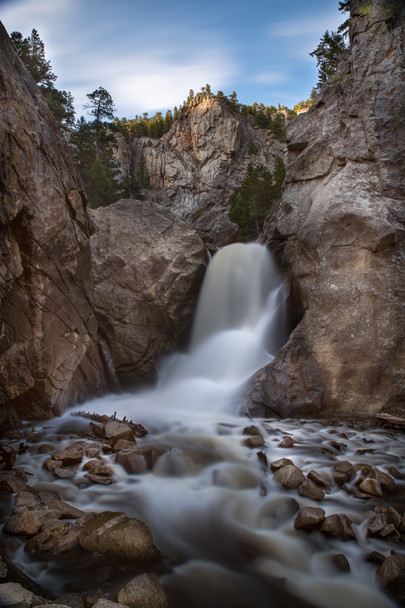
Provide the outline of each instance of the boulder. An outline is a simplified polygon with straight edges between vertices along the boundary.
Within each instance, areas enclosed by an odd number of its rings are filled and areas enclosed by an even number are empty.
[[[359,488],[360,490],[365,493],[374,496],[382,496],[383,493],[381,487],[380,483],[375,479],[370,478],[366,478],[360,483]]]
[[[11,516],[5,523],[2,532],[13,535],[21,535],[32,536],[38,533],[41,526],[41,523],[36,513],[32,511],[26,511]]]
[[[356,536],[353,530],[351,520],[346,515],[342,514],[334,514],[325,518],[320,530],[324,535],[336,538],[340,538],[343,540],[356,540]]]
[[[254,435],[246,438],[243,442],[243,445],[251,449],[263,446],[265,442],[263,436],[260,434],[256,435]]]
[[[273,473],[282,468],[288,465],[293,465],[293,463],[290,459],[284,458],[283,458],[272,462],[270,466]]]
[[[140,447],[139,448],[127,449],[117,452],[115,459],[115,462],[123,467],[128,474],[137,474],[153,468],[156,460],[156,450],[149,447],[144,448]]]
[[[19,418],[48,418],[61,412],[73,402],[100,393],[105,387],[105,372],[98,348],[97,324],[92,304],[92,278],[89,239],[92,229],[86,210],[86,199],[81,181],[63,137],[40,91],[18,57],[6,31],[0,24],[0,102],[2,110],[0,129],[0,181],[2,185],[2,202],[0,214],[0,316],[4,322],[0,351],[0,424],[18,422]]]
[[[293,465],[287,465],[277,470],[274,475],[277,480],[284,488],[289,489],[293,489],[297,488],[304,482],[305,478],[301,470],[297,467]]]
[[[269,364],[256,374],[249,387],[249,397],[252,411],[283,417],[326,416],[331,415],[368,417],[387,412],[404,418],[405,375],[404,306],[405,215],[403,201],[405,194],[405,115],[402,101],[405,97],[405,84],[403,60],[404,33],[402,4],[398,2],[393,9],[395,16],[387,17],[387,3],[379,0],[368,3],[366,12],[360,10],[360,0],[353,0],[350,30],[350,46],[328,84],[324,85],[311,108],[287,125],[288,167],[281,201],[268,218],[266,228],[267,243],[276,251],[282,266],[289,271],[291,283],[290,307],[297,325],[286,344]]]
[[[314,507],[302,507],[298,512],[294,522],[294,528],[299,530],[301,529],[307,531],[318,529],[325,520],[325,512],[323,509]]]
[[[322,500],[324,497],[324,493],[322,489],[312,481],[307,478],[298,488],[298,492],[300,496],[303,496],[316,501]]]
[[[128,518],[124,513],[114,512],[102,512],[91,517],[84,526],[80,533],[79,539],[81,547],[87,551],[94,551],[106,555],[134,560],[136,562],[147,562],[156,561],[160,556],[159,552],[153,543],[153,538],[148,526],[140,520]]]
[[[130,580],[117,594],[117,601],[131,608],[168,608],[168,604],[167,599],[156,575],[145,573]]]
[[[375,575],[376,583],[386,591],[399,605],[403,605],[405,598],[405,557],[397,553],[392,553],[377,569]]]
[[[51,559],[60,554],[70,551],[79,545],[79,530],[73,526],[70,522],[63,521],[50,521],[42,525],[41,532],[29,540],[25,546],[25,551],[31,554],[35,559],[44,560]]]
[[[333,484],[331,479],[326,473],[313,470],[312,470],[308,473],[307,477],[317,485],[323,488],[328,488],[332,487]]]
[[[354,473],[354,469],[352,464],[347,461],[339,461],[334,467],[333,472],[333,476],[335,483],[340,486],[342,485],[351,479]]]
[[[164,353],[173,351],[188,334],[207,260],[204,244],[196,232],[180,221],[168,210],[147,202],[127,199],[90,213],[96,229],[91,241],[95,279],[95,306],[100,328],[110,349],[113,363],[122,386],[150,379],[155,375],[157,359]]]
[[[24,588],[18,583],[9,582],[7,583],[0,584],[0,605],[9,608],[31,608],[34,597],[34,594]]]
[[[57,450],[52,453],[52,458],[57,461],[61,461],[64,466],[73,466],[80,463],[83,459],[84,453],[83,447],[74,445],[72,445],[62,450]]]

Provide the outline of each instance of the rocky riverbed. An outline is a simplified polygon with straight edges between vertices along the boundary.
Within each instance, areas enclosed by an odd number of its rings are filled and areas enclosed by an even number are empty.
[[[3,560],[0,570],[0,605],[17,606],[61,605],[72,608],[157,607],[186,605],[194,593],[186,587],[192,581],[198,596],[203,577],[186,572],[197,559],[248,577],[239,601],[241,606],[252,606],[245,594],[259,607],[272,596],[273,606],[351,606],[360,605],[381,606],[404,605],[405,569],[405,468],[403,460],[405,437],[399,428],[373,428],[361,422],[256,420],[246,424],[243,418],[227,417],[217,421],[210,439],[206,431],[185,436],[184,430],[152,429],[150,433],[143,425],[105,415],[74,415],[41,426],[27,425],[9,432],[2,449],[0,485],[4,526],[1,537]],[[19,578],[7,558],[43,586],[44,592]],[[175,522],[167,492],[177,495],[179,519]],[[325,604],[325,594],[335,594],[337,585],[344,585],[348,591]],[[221,606],[221,594],[205,590],[205,600]],[[200,491],[204,489],[198,509],[187,494]],[[162,522],[166,506],[158,503],[166,496],[167,522]],[[189,529],[192,522],[205,528],[198,532]],[[370,584],[374,603],[367,597],[366,586]],[[181,480],[191,480],[186,492]],[[301,552],[311,564],[304,567]],[[209,508],[204,491],[211,493]],[[227,512],[231,523],[224,524]]]

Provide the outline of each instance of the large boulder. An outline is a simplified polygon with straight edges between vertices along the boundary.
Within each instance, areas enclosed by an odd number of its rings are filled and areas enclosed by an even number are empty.
[[[89,239],[92,227],[86,212],[86,200],[80,179],[58,127],[41,94],[18,57],[5,29],[0,25],[0,98],[1,110],[0,133],[0,189],[1,197],[0,220],[0,315],[1,319],[0,346],[0,424],[17,422],[19,418],[46,418],[61,412],[68,404],[95,394],[104,387],[104,372],[98,349],[97,326],[91,302],[92,281]]]
[[[405,76],[403,54],[405,9],[399,1],[388,8],[384,0],[374,0],[360,12],[358,0],[353,1],[349,48],[331,82],[323,87],[312,108],[295,119],[287,130],[289,161],[282,202],[268,221],[267,235],[285,267],[291,270],[292,294],[299,323],[288,342],[271,363],[257,374],[251,386],[251,403],[259,410],[283,416],[376,415],[384,411],[404,417],[405,375],[404,305],[405,147],[405,114],[403,110],[405,95]]]
[[[127,199],[91,212],[96,229],[91,241],[94,264],[95,284],[95,306],[100,329],[109,345],[113,362],[121,384],[125,386],[136,381],[150,380],[154,376],[156,360],[164,353],[174,350],[187,335],[207,262],[207,255],[203,242],[196,232],[174,216],[171,212],[150,202]]]

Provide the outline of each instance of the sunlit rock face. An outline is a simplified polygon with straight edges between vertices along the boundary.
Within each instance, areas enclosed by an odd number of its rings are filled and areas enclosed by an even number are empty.
[[[302,318],[287,344],[270,365],[256,376],[251,397],[253,402],[282,415],[317,415],[338,414],[373,415],[383,411],[403,415],[405,388],[404,315],[405,133],[404,17],[405,9],[401,4],[373,0],[366,10],[359,11],[359,2],[354,0],[350,33],[351,48],[342,62],[333,83],[325,86],[310,111],[290,123],[287,134],[289,158],[285,189],[281,203],[268,222],[267,237],[278,249],[284,263],[290,268],[296,305],[301,310]]]
[[[188,335],[200,285],[202,281],[207,261],[207,254],[203,242],[196,232],[166,209],[151,202],[127,199],[90,213],[95,225],[95,232],[91,239],[95,285],[95,305],[100,331],[110,348],[113,363],[121,385],[127,386],[137,381],[151,380],[155,375],[157,359],[163,354],[175,350]]]
[[[253,119],[236,113],[218,99],[209,97],[198,97],[193,103],[183,108],[170,130],[161,139],[135,138],[129,143],[119,139],[117,157],[126,172],[135,174],[143,155],[150,178],[148,198],[170,208],[175,215],[191,224],[199,233],[205,242],[218,246],[222,246],[238,240],[238,227],[228,219],[228,201],[231,194],[242,182],[249,162],[260,163],[273,170],[276,155],[283,158],[287,147],[278,141],[267,131],[254,126]]]
[[[104,374],[97,346],[97,326],[90,299],[92,289],[89,238],[91,230],[85,207],[85,199],[80,180],[65,144],[42,96],[17,56],[4,28],[0,24],[0,101],[1,105],[0,138],[0,185],[1,191],[0,226],[0,315],[1,321],[0,344],[0,422],[15,421],[21,418],[50,417],[74,401],[93,395],[103,388]]]

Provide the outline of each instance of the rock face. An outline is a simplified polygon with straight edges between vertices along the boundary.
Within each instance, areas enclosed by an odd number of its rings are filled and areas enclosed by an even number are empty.
[[[324,86],[313,107],[292,122],[287,131],[289,158],[285,187],[281,203],[268,222],[267,235],[286,267],[290,268],[296,306],[301,312],[301,320],[286,345],[269,365],[256,375],[251,392],[251,402],[277,415],[375,415],[382,411],[403,413],[405,390],[404,312],[405,138],[405,115],[402,102],[405,98],[404,19],[405,10],[402,4],[373,0],[366,10],[359,11],[359,1],[353,1],[350,35],[351,47],[342,61],[333,82]]]
[[[114,204],[91,213],[96,229],[91,239],[91,245],[94,262],[96,312],[100,330],[109,345],[113,362],[121,384],[127,385],[136,381],[150,380],[154,376],[156,359],[163,353],[174,350],[185,337],[190,326],[199,288],[203,278],[207,257],[203,242],[195,231],[179,220],[168,210],[146,201],[122,200]]]
[[[104,372],[97,345],[97,325],[90,299],[92,289],[89,239],[91,227],[86,211],[86,202],[80,179],[56,124],[42,96],[16,54],[5,30],[0,23],[0,100],[2,111],[0,127],[0,248],[1,252],[0,273],[0,423],[18,421],[18,416],[26,418],[45,418],[61,412],[67,404],[94,394],[104,386]]]
[[[252,117],[247,117],[237,114],[223,102],[213,97],[200,97],[182,109],[179,116],[168,133],[158,140],[149,140],[145,138],[135,138],[128,144],[122,139],[118,145],[117,156],[124,170],[129,173],[135,174],[141,158],[145,160],[150,179],[148,198],[168,207],[180,218],[186,220],[197,230],[205,242],[218,246],[223,246],[237,240],[238,228],[228,218],[228,201],[231,194],[242,182],[249,162],[260,163],[273,170],[276,155],[283,158],[287,147],[273,138],[269,132],[254,126]]]

